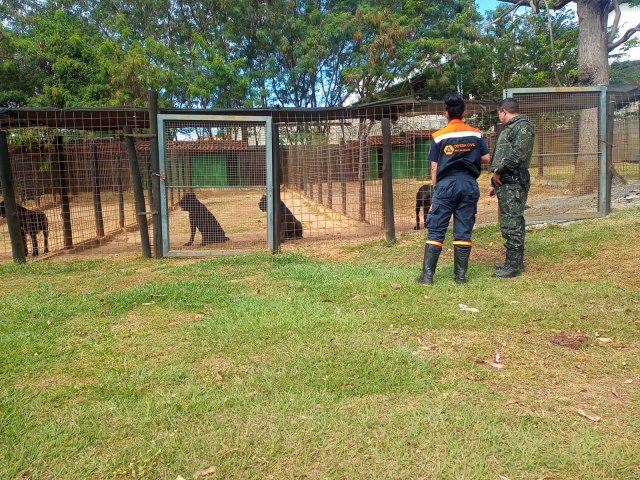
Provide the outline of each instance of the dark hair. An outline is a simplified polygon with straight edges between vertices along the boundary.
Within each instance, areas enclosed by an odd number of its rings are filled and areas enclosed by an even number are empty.
[[[452,93],[447,95],[444,100],[446,107],[446,111],[448,114],[450,120],[457,119],[461,119],[465,111],[465,104],[464,100],[460,95],[456,93]]]
[[[513,98],[505,98],[499,102],[497,106],[498,110],[503,109],[512,114],[519,114],[519,105],[517,101]]]

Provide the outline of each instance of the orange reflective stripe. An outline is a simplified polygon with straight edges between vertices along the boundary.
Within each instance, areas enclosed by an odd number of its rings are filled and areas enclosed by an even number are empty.
[[[468,241],[453,241],[452,244],[455,245],[473,246],[472,242]]]
[[[466,131],[479,133],[482,131],[465,123],[461,120],[457,119],[452,120],[443,128],[432,133],[432,137],[436,137],[443,134],[454,132]]]
[[[435,245],[441,247],[443,246],[443,243],[441,242],[436,241],[432,240],[427,240],[427,242],[425,243]]]
[[[479,134],[482,132],[476,128],[466,124],[460,119],[454,119],[449,122],[445,127],[432,133],[432,137],[435,142],[439,143],[438,137],[449,134],[460,133],[465,133],[470,134],[476,136],[472,134]]]

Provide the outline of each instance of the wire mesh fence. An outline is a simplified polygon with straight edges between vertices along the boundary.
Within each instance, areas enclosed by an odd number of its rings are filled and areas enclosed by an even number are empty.
[[[614,172],[613,185],[619,183],[618,175],[628,183],[640,187],[640,94],[636,89],[631,90],[612,92],[609,98],[609,104],[613,113],[612,152],[611,159]]]
[[[306,110],[302,109],[281,109],[270,112],[277,140],[276,148],[272,147],[263,123],[251,120],[239,121],[237,112],[209,115],[205,112],[173,111],[161,114],[161,174],[166,176],[165,246],[172,256],[267,249],[268,220],[265,205],[269,173],[276,182],[280,203],[280,240],[287,246],[322,242],[335,243],[381,237],[385,227],[382,188],[383,154],[382,118],[390,118],[392,127],[390,141],[393,176],[393,216],[397,231],[405,233],[424,226],[424,210],[421,223],[417,221],[416,196],[421,186],[430,183],[430,171],[427,157],[433,131],[447,125],[442,102],[388,102],[364,108]],[[488,132],[488,144],[495,144],[495,115],[493,102],[469,102],[468,121]],[[488,200],[482,206],[485,221],[495,220],[495,209]],[[268,156],[272,148],[277,168],[272,171]]]
[[[420,188],[431,183],[427,158],[434,131],[447,125],[443,102],[398,99],[366,105],[331,109],[274,109],[257,111],[202,111],[196,120],[191,112],[172,110],[179,117],[162,122],[163,188],[157,193],[151,188],[153,181],[148,114],[146,110],[107,109],[54,111],[29,109],[13,112],[8,121],[0,114],[0,127],[7,132],[16,201],[24,209],[21,220],[30,255],[34,252],[33,233],[39,245],[39,255],[44,255],[44,229],[48,234],[48,255],[64,252],[83,254],[140,253],[139,217],[146,216],[152,239],[154,193],[162,199],[164,237],[168,250],[190,254],[250,251],[269,249],[266,198],[270,184],[278,196],[281,215],[277,221],[285,250],[297,245],[330,244],[384,237],[385,227],[383,192],[383,118],[390,119],[389,157],[392,168],[393,219],[398,236],[424,228],[424,213],[418,198]],[[608,121],[604,137],[601,99],[599,91],[538,91],[512,92],[537,130],[531,167],[532,186],[526,211],[528,219],[598,213],[602,187],[601,159],[605,149],[614,173],[632,184],[640,182],[640,97],[635,88],[608,91]],[[468,101],[465,122],[480,129],[491,152],[500,131],[494,102]],[[132,173],[122,132],[124,126],[133,126],[145,206],[135,208]],[[497,200],[482,195],[478,205],[477,224],[497,221]],[[5,218],[0,218],[0,261],[11,260],[11,245]],[[269,117],[278,145],[273,145],[266,125],[259,117]],[[489,185],[489,174],[483,173],[478,180],[483,192]]]
[[[619,206],[619,197],[624,196],[638,186],[640,178],[640,155],[638,142],[639,126],[640,94],[637,86],[629,86],[559,89],[521,89],[524,93],[517,93],[519,89],[514,89],[514,97],[519,100],[523,113],[528,114],[536,126],[536,143],[531,167],[532,185],[529,204],[528,217],[545,219],[562,218],[578,218],[585,215],[606,214],[612,204]]]
[[[514,93],[514,97],[519,103],[521,113],[528,116],[536,130],[535,144],[530,167],[531,181],[531,189],[529,195],[527,216],[541,218],[587,214],[596,214],[600,208],[598,192],[601,187],[601,157],[605,146],[601,136],[603,132],[602,126],[601,91],[579,91],[569,92],[545,91],[537,92]],[[579,197],[581,201],[571,201]]]
[[[267,246],[267,226],[266,211],[261,208],[261,197],[266,194],[267,150],[267,134],[264,122],[246,122],[211,120],[181,120],[179,114],[177,118],[162,122],[163,138],[161,168],[165,175],[167,215],[165,220],[166,244],[170,252],[182,252],[266,250]]]
[[[117,110],[113,112],[96,111],[94,116],[69,114],[63,121],[46,110],[39,119],[32,110],[28,112],[31,124],[48,124],[42,127],[19,128],[24,120],[18,115],[11,118],[17,128],[8,128],[6,132],[19,218],[25,241],[26,253],[49,256],[64,252],[80,254],[84,251],[93,250],[96,246],[109,244],[113,253],[139,251],[136,212],[134,208],[128,160],[119,131],[108,129],[110,125],[128,123],[124,111]],[[12,254],[6,221],[4,217],[0,223],[0,261],[11,260]],[[148,141],[147,148],[141,147],[139,155],[145,171],[150,172]],[[148,187],[148,172],[145,183]]]
[[[381,128],[381,118],[391,118],[391,158],[393,177],[393,215],[396,232],[403,234],[418,228],[424,228],[424,212],[420,211],[422,220],[417,221],[417,193],[422,185],[431,183],[429,163],[427,159],[433,132],[447,124],[442,102],[418,102],[407,104],[388,104],[347,111],[338,111],[321,119],[310,120],[300,114],[283,112],[278,117],[282,179],[282,199],[299,217],[305,227],[307,242],[320,240],[341,242],[381,236],[384,226],[382,181],[383,173],[383,138]],[[485,131],[489,145],[495,143],[494,125],[496,118],[493,102],[467,102],[467,122]],[[483,201],[479,207],[485,221],[495,220],[495,210],[488,201]]]

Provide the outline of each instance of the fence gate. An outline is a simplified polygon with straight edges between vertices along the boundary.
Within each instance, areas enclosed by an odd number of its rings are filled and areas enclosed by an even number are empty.
[[[530,169],[532,184],[528,202],[527,220],[567,220],[607,215],[610,202],[610,185],[607,166],[608,125],[607,120],[607,87],[554,88],[521,88],[504,90],[504,98],[512,97],[519,101],[520,113],[529,117],[537,131]]]
[[[274,193],[273,171],[272,130],[271,118],[262,116],[222,116],[199,114],[159,114],[158,119],[158,131],[163,252],[164,256],[201,256],[234,254],[276,248],[274,240],[272,201]]]

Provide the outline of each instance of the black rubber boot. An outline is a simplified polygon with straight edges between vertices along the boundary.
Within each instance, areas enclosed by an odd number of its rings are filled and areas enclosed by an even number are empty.
[[[493,275],[494,277],[503,278],[510,278],[515,277],[521,274],[524,270],[524,250],[507,250],[507,254],[504,267],[495,271]]]
[[[433,284],[433,277],[435,273],[436,267],[442,248],[442,247],[430,244],[425,245],[425,249],[422,272],[416,279],[417,282],[429,286]]]
[[[460,284],[467,283],[466,274],[468,267],[468,263],[470,255],[471,246],[454,245],[454,279],[456,283]]]

